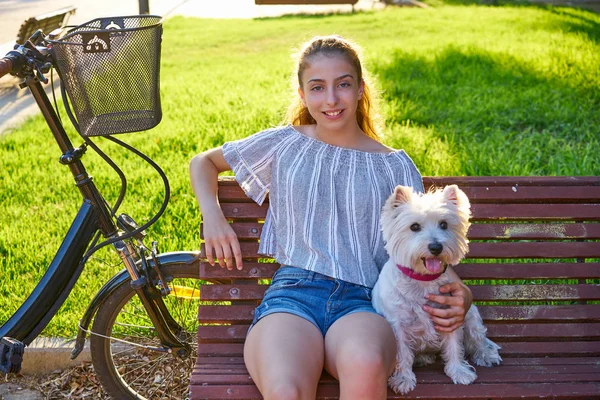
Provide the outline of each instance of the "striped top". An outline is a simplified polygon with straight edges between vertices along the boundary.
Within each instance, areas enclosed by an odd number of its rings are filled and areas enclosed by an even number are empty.
[[[248,196],[261,205],[269,192],[269,206],[260,240],[259,253],[275,258],[280,264],[298,267],[371,288],[376,282],[379,272],[388,258],[381,235],[380,215],[383,204],[397,185],[411,186],[418,191],[423,191],[422,177],[409,156],[402,150],[386,153],[373,153],[333,146],[305,135],[290,125],[269,129],[240,140],[224,143],[223,148],[224,158],[235,173],[236,179]]]

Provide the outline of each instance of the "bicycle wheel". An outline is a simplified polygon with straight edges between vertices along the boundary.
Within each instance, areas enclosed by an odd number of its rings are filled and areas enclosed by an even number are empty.
[[[91,334],[90,349],[93,363],[98,379],[107,393],[114,399],[189,399],[189,381],[196,358],[197,338],[197,315],[201,282],[198,277],[198,266],[178,263],[169,265],[163,265],[161,269],[166,281],[170,281],[171,294],[163,300],[172,317],[186,330],[180,335],[180,340],[184,340],[192,346],[193,352],[186,358],[182,359],[173,354],[148,349]],[[100,307],[94,320],[92,332],[140,345],[160,348],[161,344],[151,322],[135,292],[126,280]]]

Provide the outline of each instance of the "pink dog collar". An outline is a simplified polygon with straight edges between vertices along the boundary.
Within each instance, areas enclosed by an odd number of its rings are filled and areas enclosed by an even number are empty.
[[[414,279],[420,281],[432,281],[438,278],[442,275],[442,273],[436,274],[421,274],[414,271],[413,270],[398,264],[397,265],[398,269],[405,275],[412,279]]]

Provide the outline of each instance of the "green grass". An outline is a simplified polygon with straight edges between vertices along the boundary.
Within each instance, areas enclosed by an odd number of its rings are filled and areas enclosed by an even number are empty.
[[[289,17],[255,20],[203,20],[178,17],[165,21],[161,81],[164,121],[150,132],[120,136],[145,151],[167,171],[172,187],[172,200],[164,217],[150,230],[150,238],[159,241],[162,251],[199,249],[198,225],[201,218],[188,181],[187,165],[193,154],[280,123],[291,95],[291,49],[316,34],[340,34],[363,44],[366,63],[372,72],[383,97],[382,109],[387,127],[383,141],[390,146],[407,149],[424,175],[599,175],[600,142],[600,16],[575,9],[513,6],[487,7],[456,5],[428,9],[406,9],[390,8],[380,12],[346,15]],[[0,322],[5,321],[27,296],[51,260],[81,201],[66,167],[56,163],[60,153],[40,116],[0,138],[0,269]],[[162,193],[159,179],[142,162],[105,141],[98,140],[129,175],[130,189],[122,209],[143,223],[160,205]],[[72,336],[89,299],[117,269],[95,261],[89,264],[70,297],[44,333],[48,335]],[[89,151],[83,160],[109,201],[114,201],[118,192],[118,179],[98,158]],[[82,143],[71,131],[74,144]]]

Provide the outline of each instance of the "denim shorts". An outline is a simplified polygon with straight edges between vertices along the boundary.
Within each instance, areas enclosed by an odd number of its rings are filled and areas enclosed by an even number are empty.
[[[368,312],[377,314],[371,303],[372,289],[359,285],[333,278],[314,272],[291,266],[282,266],[274,275],[270,286],[265,293],[262,303],[256,308],[253,322],[250,329],[262,318],[273,313],[289,313],[300,317],[313,323],[321,332],[324,336],[333,323],[343,316],[357,312]]]

